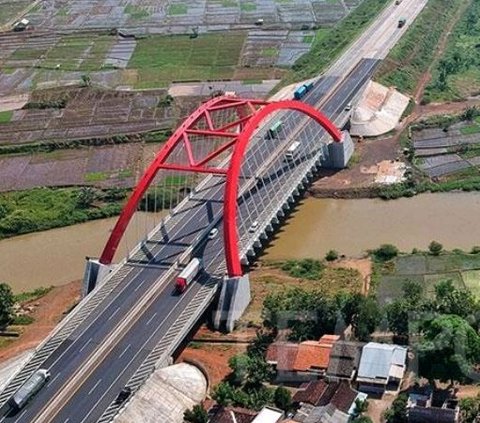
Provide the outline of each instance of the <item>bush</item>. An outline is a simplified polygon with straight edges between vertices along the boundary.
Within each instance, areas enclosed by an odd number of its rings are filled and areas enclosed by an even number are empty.
[[[209,418],[207,413],[204,408],[200,405],[196,405],[191,409],[193,410],[186,410],[184,414],[184,420],[191,423],[208,423]]]
[[[375,250],[373,250],[373,254],[376,259],[380,261],[388,261],[392,259],[397,256],[399,252],[398,248],[391,244],[384,244]]]
[[[443,245],[436,241],[432,241],[429,245],[429,250],[432,255],[437,256],[441,253],[443,249]]]
[[[327,261],[334,261],[338,259],[339,255],[337,251],[335,250],[329,250],[326,255],[325,258]]]
[[[286,412],[287,412],[291,409],[292,403],[292,399],[290,391],[285,388],[281,386],[280,386],[275,389],[274,396],[274,402],[277,408],[278,408]]]
[[[472,254],[480,254],[480,246],[474,246],[473,248],[472,246],[471,253]]]
[[[325,267],[319,260],[309,259],[304,259],[302,260],[289,260],[282,265],[281,269],[286,272],[292,277],[301,278],[312,280],[317,280],[321,278]]]
[[[32,317],[27,315],[21,315],[19,316],[15,316],[12,323],[14,325],[28,325],[34,322],[36,320]]]

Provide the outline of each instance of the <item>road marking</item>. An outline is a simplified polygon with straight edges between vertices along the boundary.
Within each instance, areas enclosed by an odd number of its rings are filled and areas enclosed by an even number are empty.
[[[131,346],[131,344],[128,344],[127,346],[122,352],[119,356],[118,358],[121,358],[127,351]]]
[[[21,419],[24,414],[25,416],[25,412],[26,413],[28,409],[26,409],[19,415],[17,420],[20,420]]]
[[[109,321],[110,320],[120,311],[120,305],[110,316],[107,320]]]
[[[134,290],[135,293],[145,282],[146,280],[147,279],[143,279],[139,284],[137,284],[136,288]]]
[[[103,379],[99,379],[96,383],[91,389],[88,393],[87,395],[90,395],[97,387],[101,382],[102,380]]]
[[[92,340],[92,338],[89,338],[87,341],[82,347],[79,351],[79,352],[83,351],[83,350]],[[55,362],[54,364],[56,364]]]
[[[47,386],[51,384],[60,376],[61,372],[57,373],[55,377],[48,382]]]
[[[69,416],[63,423],[68,423],[70,420]]]
[[[146,326],[148,326],[155,317],[157,314],[157,312],[155,312],[150,319],[146,322]]]

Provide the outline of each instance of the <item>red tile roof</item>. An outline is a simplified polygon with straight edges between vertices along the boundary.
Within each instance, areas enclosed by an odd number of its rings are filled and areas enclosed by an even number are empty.
[[[323,369],[327,369],[330,359],[330,353],[334,344],[339,338],[339,336],[333,335],[325,335],[318,341],[307,341],[300,343],[296,359],[294,365],[294,370],[299,371],[306,371],[312,368]]]
[[[323,397],[325,393],[328,388],[329,384],[322,380],[314,381],[304,384],[303,384],[300,390],[296,392],[292,399],[293,399],[293,402],[300,403],[308,403],[314,405]]]
[[[210,420],[210,423],[251,423],[258,413],[244,408],[235,408],[231,407],[225,408],[226,407],[221,407]],[[234,416],[233,418],[232,413]]]
[[[293,401],[299,403],[301,402],[310,404],[316,407],[327,406],[329,403],[342,412],[347,413],[354,402],[358,394],[355,390],[351,389],[347,381],[326,383],[324,380],[309,382],[304,389],[300,389],[293,397]]]
[[[266,358],[267,362],[276,363],[277,370],[284,371],[292,371],[294,367],[294,363],[297,355],[299,345],[292,343],[277,342],[270,345],[267,350]]]

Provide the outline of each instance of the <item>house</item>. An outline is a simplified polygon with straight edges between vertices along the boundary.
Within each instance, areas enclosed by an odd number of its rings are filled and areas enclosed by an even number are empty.
[[[356,404],[355,403],[357,399],[363,401],[367,398],[366,394],[358,392],[352,389],[347,381],[335,382],[328,383],[322,380],[312,381],[307,384],[303,385],[293,398],[293,402],[300,405],[300,408],[295,415],[294,420],[298,422],[309,423],[347,423],[355,413]]]
[[[336,380],[343,379],[352,380],[354,379],[359,365],[361,353],[364,343],[344,341],[339,340],[334,344],[330,354],[330,360],[326,374],[329,380]]]
[[[283,420],[284,414],[282,411],[271,407],[265,406],[258,414],[251,423],[277,423]]]
[[[458,400],[450,398],[445,398],[439,407],[433,405],[433,394],[431,388],[427,386],[426,387],[416,388],[409,394],[407,406],[408,423],[458,423],[460,416],[460,410],[458,404]]]
[[[407,349],[398,345],[384,344],[370,342],[363,347],[356,380],[360,391],[371,393],[382,394],[387,390],[392,391],[398,390],[406,368]]]
[[[248,409],[236,407],[220,407],[210,419],[208,423],[252,423],[254,419],[258,413],[254,411]]]
[[[285,382],[289,381],[298,383],[314,379],[324,375],[328,367],[330,359],[330,353],[335,343],[340,337],[336,335],[324,335],[317,341],[305,341],[299,344],[284,342],[277,342],[270,345],[267,351],[266,358],[267,362],[275,366],[277,373],[277,382],[281,381]]]

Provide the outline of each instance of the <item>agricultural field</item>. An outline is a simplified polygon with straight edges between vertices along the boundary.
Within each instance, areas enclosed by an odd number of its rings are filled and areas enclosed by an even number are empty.
[[[34,0],[0,0],[0,11],[1,9],[0,18],[0,29],[5,25],[11,21],[14,21],[18,15],[25,11],[33,4]]]
[[[480,118],[476,117],[474,121],[470,122],[462,122],[451,125],[446,132],[441,128],[430,128],[412,132],[412,144],[415,156],[414,161],[415,165],[424,172],[431,178],[437,178],[450,176],[450,180],[456,173],[458,177],[470,176],[480,176]]]
[[[50,1],[43,2],[41,7],[37,8],[26,16],[37,27],[55,28],[62,30],[96,28],[94,29],[126,28],[135,33],[155,34],[153,33],[174,34],[196,31],[244,29],[246,25],[253,25],[262,18],[265,26],[302,29],[305,27],[332,26],[359,4],[362,0],[349,0],[344,2],[339,0],[318,1],[308,0],[162,0],[132,0],[124,1],[114,0],[106,3],[99,0],[67,0],[62,3],[62,7],[50,7]]]
[[[457,288],[469,289],[480,298],[480,254],[469,254],[461,252],[454,252],[450,253],[442,253],[439,257],[421,253],[408,255],[402,255],[394,259],[392,266],[385,266],[382,268],[379,282],[377,289],[377,295],[380,303],[384,304],[402,295],[402,287],[406,281],[412,281],[420,283],[423,287],[426,296],[431,297],[434,293],[434,288],[437,283],[444,280],[451,280]]]
[[[111,91],[89,88],[72,88],[61,90],[56,89],[35,91],[31,96],[29,101],[21,110],[16,110],[8,115],[3,112],[0,118],[0,147],[11,146],[29,145],[41,142],[47,142],[101,138],[106,138],[122,134],[133,134],[161,129],[170,129],[175,123],[174,109],[173,105],[162,103],[166,95],[166,91],[132,92]]]

